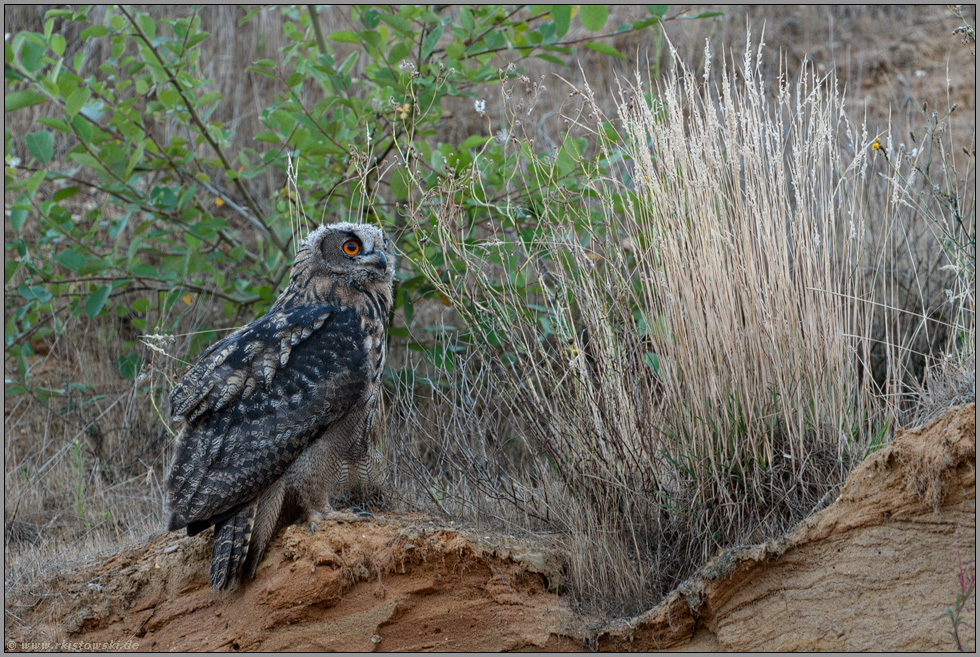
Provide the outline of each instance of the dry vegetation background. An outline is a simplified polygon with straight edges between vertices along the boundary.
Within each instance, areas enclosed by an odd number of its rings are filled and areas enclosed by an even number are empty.
[[[439,128],[439,139],[452,143],[508,128],[546,152],[561,143],[569,115],[586,125],[592,114],[616,117],[619,90],[649,65],[653,79],[662,81],[669,68],[668,40],[691,71],[701,73],[708,43],[715,72],[726,58],[739,63],[747,46],[759,49],[759,70],[773,98],[781,76],[793,82],[806,61],[819,76],[833,72],[846,99],[845,116],[870,140],[878,136],[892,154],[936,139],[948,149],[935,161],[954,161],[975,245],[975,57],[951,32],[962,23],[943,7],[775,7],[723,7],[724,16],[691,21],[666,20],[661,33],[628,34],[610,39],[626,60],[581,50],[564,69],[535,59],[522,62],[530,82],[519,99],[504,99],[499,83],[480,91],[487,104],[485,115],[477,114],[470,99],[452,100]],[[710,513],[690,524],[672,524],[628,496],[583,485],[585,500],[549,500],[539,497],[564,488],[549,482],[546,470],[524,480],[514,474],[536,460],[534,449],[515,447],[503,437],[525,430],[531,419],[512,417],[515,390],[479,384],[496,380],[486,359],[470,355],[442,373],[448,384],[419,394],[419,381],[434,376],[413,350],[396,348],[388,363],[403,374],[389,381],[386,418],[379,440],[388,455],[398,505],[451,515],[512,531],[569,529],[563,538],[582,600],[596,602],[613,586],[610,613],[636,612],[684,578],[719,542],[689,542],[721,520],[741,524],[728,540],[757,541],[786,529],[839,483],[853,464],[826,450],[813,452],[831,478],[796,491],[793,480],[780,482],[772,490],[796,492],[765,508],[787,506],[771,517],[731,509]],[[121,342],[138,340],[139,332],[121,317],[92,320],[82,315],[60,337],[34,344],[33,381],[62,395],[4,395],[5,593],[25,605],[45,594],[45,574],[71,560],[160,532],[165,514],[162,488],[169,439],[162,410],[139,386],[120,377],[115,360]],[[869,343],[866,363],[903,422],[914,422],[954,402],[974,400],[972,361],[934,361],[953,342],[945,306],[958,278],[930,222],[909,219],[899,245],[873,231],[865,247],[872,255],[863,289],[906,314],[870,313],[863,319],[902,353],[892,362],[886,345]],[[242,9],[223,5],[201,11],[202,26],[210,33],[201,71],[224,97],[212,115],[226,125],[235,148],[248,146],[261,130],[260,111],[279,90],[276,80],[243,71],[248,64],[263,57],[281,63],[284,13],[270,8],[241,26]],[[393,324],[415,338],[432,334],[432,327],[460,322],[449,287],[445,297],[419,301],[410,317],[399,311]],[[632,518],[640,525],[602,526],[600,530],[631,534],[654,557],[635,572],[630,551],[580,529],[595,524],[596,509],[606,508]],[[235,326],[252,318],[225,314],[202,298],[180,320],[186,328]],[[43,30],[43,8],[7,7],[5,33]],[[31,131],[47,108],[42,104],[4,117],[14,140]],[[542,402],[536,394],[561,375],[546,367],[528,369],[539,381],[515,400],[526,408]],[[251,193],[266,198],[287,185],[284,175],[271,171],[250,181]],[[326,32],[353,28],[348,8],[330,6],[319,11]],[[603,357],[621,345],[578,334],[581,348]],[[613,21],[625,22],[646,16],[644,7],[617,7]],[[594,92],[594,107],[570,96],[586,83]],[[888,206],[886,186],[860,207]],[[5,382],[17,380],[16,364],[5,354]],[[552,518],[547,509],[565,505],[574,517]],[[616,374],[593,364],[592,374],[608,382]],[[149,10],[159,16],[190,11],[179,6]],[[667,17],[711,9],[675,6]],[[550,403],[574,407],[582,401],[557,395]],[[6,243],[14,237],[8,210],[4,226]],[[66,33],[69,54],[78,48],[76,34]],[[559,424],[542,422],[541,431],[561,433]],[[975,25],[975,6],[967,6],[963,17]],[[523,102],[519,127],[512,103]],[[668,573],[650,586],[653,569]],[[339,58],[354,47],[336,43]],[[80,380],[92,385],[85,392],[71,385]],[[106,54],[95,50],[84,55],[97,61]],[[306,208],[312,221],[321,220],[316,208]],[[431,339],[451,352],[458,345]],[[936,181],[950,171],[937,164]],[[895,429],[887,423],[878,443]],[[498,67],[505,69],[510,60],[502,53]],[[104,200],[94,196],[81,203],[98,204]],[[972,314],[961,325],[972,331]],[[602,445],[585,448],[601,455]],[[642,353],[632,364],[643,368]],[[644,390],[653,399],[661,392]]]

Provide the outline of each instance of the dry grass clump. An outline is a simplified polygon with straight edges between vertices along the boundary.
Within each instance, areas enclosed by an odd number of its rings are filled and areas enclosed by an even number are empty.
[[[642,81],[621,92],[615,138],[602,128],[602,113],[589,87],[581,89],[582,111],[569,119],[593,133],[609,173],[582,161],[589,188],[579,195],[557,187],[529,219],[526,207],[497,206],[500,219],[488,235],[473,233],[453,198],[460,185],[479,184],[473,172],[447,177],[443,191],[416,206],[414,230],[463,266],[415,262],[462,318],[468,338],[450,345],[436,377],[423,382],[426,398],[405,411],[413,381],[400,391],[392,429],[402,435],[400,474],[448,513],[491,516],[515,528],[557,530],[569,558],[571,587],[581,599],[612,614],[636,613],[654,602],[719,548],[774,537],[820,505],[858,461],[891,437],[909,352],[882,269],[902,243],[907,197],[868,133],[850,122],[834,79],[805,68],[794,85],[780,78],[775,94],[768,94],[760,63],[761,49],[746,51],[741,62],[695,75],[676,58],[672,77],[651,97]],[[525,173],[524,185],[539,185],[555,163],[540,157]],[[884,369],[877,383],[872,374],[872,348],[883,342]]]

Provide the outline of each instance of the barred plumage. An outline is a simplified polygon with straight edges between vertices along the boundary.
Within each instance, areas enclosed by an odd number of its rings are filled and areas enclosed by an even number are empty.
[[[330,496],[347,494],[356,485],[371,487],[368,439],[379,396],[386,351],[386,328],[392,301],[394,257],[389,239],[378,228],[344,223],[321,227],[301,242],[288,285],[268,313],[206,349],[170,394],[172,419],[181,428],[167,486],[171,513],[168,530],[186,528],[189,536],[215,526],[210,579],[213,588],[224,588],[253,575],[270,540],[284,523],[303,515],[316,522],[332,512]]]

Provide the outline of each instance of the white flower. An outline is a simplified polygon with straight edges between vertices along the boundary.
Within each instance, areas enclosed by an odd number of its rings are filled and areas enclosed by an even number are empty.
[[[486,104],[485,100],[476,100],[474,103],[474,108],[477,113],[481,115],[481,116],[485,114]]]

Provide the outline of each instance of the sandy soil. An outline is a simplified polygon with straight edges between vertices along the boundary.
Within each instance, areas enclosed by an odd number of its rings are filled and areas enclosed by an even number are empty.
[[[561,596],[562,565],[544,542],[483,535],[423,517],[395,514],[364,522],[323,524],[314,535],[305,527],[291,526],[279,535],[253,581],[233,593],[214,593],[208,589],[209,533],[190,538],[171,533],[97,561],[66,565],[49,583],[49,595],[31,608],[10,607],[4,640],[8,648],[126,648],[142,650],[357,650],[362,651],[639,650],[942,650],[951,648],[946,610],[957,593],[957,549],[967,558],[975,558],[976,408],[973,404],[952,410],[919,430],[901,432],[894,443],[871,456],[853,472],[837,500],[774,543],[738,548],[720,556],[656,607],[637,617],[601,628],[595,619],[577,614]],[[968,645],[975,646],[975,632],[968,633]]]

